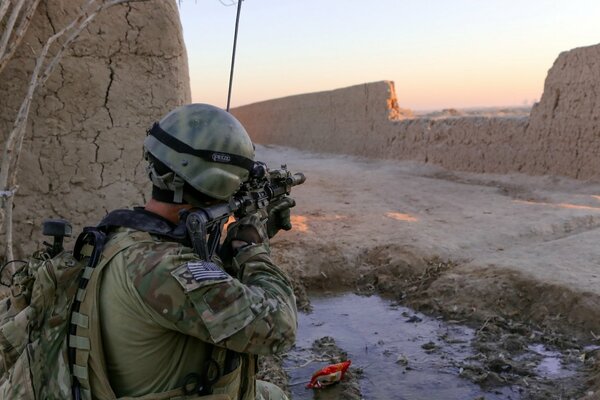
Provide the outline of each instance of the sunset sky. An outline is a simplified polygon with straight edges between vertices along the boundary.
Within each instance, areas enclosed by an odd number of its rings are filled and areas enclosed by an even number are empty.
[[[547,72],[561,51],[600,43],[600,0],[451,0],[367,0],[245,0],[242,6],[232,99],[232,106],[296,94],[334,89],[372,81],[394,80],[400,107],[421,110],[474,107],[528,105],[540,98]],[[236,10],[232,0],[181,0],[180,10],[189,60],[193,101],[209,103],[224,107],[226,103]]]

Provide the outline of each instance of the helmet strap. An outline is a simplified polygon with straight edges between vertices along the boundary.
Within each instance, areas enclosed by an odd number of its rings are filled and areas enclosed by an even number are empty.
[[[153,137],[164,145],[181,154],[189,154],[211,163],[224,164],[236,166],[244,169],[250,172],[254,169],[255,162],[251,159],[235,154],[203,149],[196,149],[185,143],[163,130],[156,121],[151,129],[147,131],[148,135]]]
[[[172,171],[161,175],[158,174],[152,163],[148,163],[147,168],[146,167],[148,175],[154,186],[161,190],[167,190],[173,192],[173,202],[179,204],[183,204],[183,198],[184,180],[173,172]]]

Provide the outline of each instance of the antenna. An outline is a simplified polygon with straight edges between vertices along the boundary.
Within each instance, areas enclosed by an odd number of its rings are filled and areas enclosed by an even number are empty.
[[[230,74],[228,91],[227,104],[226,111],[229,112],[230,106],[231,95],[233,78],[235,59],[237,41],[239,22],[240,17],[241,7],[243,0],[238,0],[237,9],[237,13],[235,27],[233,47]]]

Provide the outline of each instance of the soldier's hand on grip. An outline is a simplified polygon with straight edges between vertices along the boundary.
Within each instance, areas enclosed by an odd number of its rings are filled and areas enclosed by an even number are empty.
[[[292,226],[290,218],[291,214],[290,209],[296,205],[295,199],[287,196],[278,201],[271,203],[267,206],[268,218],[266,225],[267,234],[269,238],[273,238],[280,229],[286,230],[290,230]]]
[[[264,221],[258,213],[254,213],[246,216],[231,224],[227,228],[227,235],[221,247],[219,255],[225,264],[230,264],[232,259],[237,253],[239,249],[248,245],[264,243],[268,243],[268,237]]]

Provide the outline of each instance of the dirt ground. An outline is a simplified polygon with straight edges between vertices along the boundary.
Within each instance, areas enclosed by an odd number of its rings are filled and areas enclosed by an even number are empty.
[[[377,161],[344,156],[314,154],[273,146],[257,146],[257,158],[274,168],[285,163],[291,171],[305,172],[308,182],[292,191],[298,205],[293,211],[294,230],[280,233],[273,241],[274,257],[294,278],[300,309],[311,309],[305,290],[347,290],[363,294],[377,293],[424,312],[472,325],[478,329],[476,344],[485,358],[484,362],[474,362],[463,369],[465,377],[483,385],[527,379],[526,366],[494,360],[493,354],[508,347],[515,354],[535,338],[558,348],[585,362],[586,375],[577,382],[564,383],[560,398],[598,398],[597,353],[596,345],[600,344],[600,228],[600,182],[586,182],[551,176],[499,175],[452,172],[435,166],[408,162]],[[534,383],[524,398],[552,398],[560,384]]]

